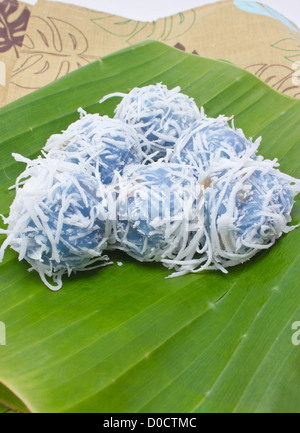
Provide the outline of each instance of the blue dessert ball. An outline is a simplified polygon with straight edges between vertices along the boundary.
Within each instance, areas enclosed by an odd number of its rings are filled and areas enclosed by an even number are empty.
[[[205,224],[211,244],[212,261],[217,268],[224,268],[244,262],[261,250],[269,248],[284,233],[291,231],[294,227],[287,226],[291,219],[291,213],[294,201],[294,197],[299,191],[299,185],[295,187],[292,179],[271,166],[271,162],[266,160],[257,163],[250,161],[238,170],[230,170],[217,177],[205,191]]]
[[[193,99],[180,92],[180,86],[169,90],[164,84],[160,84],[146,86],[141,88],[135,88],[125,95],[115,111],[115,118],[121,120],[134,127],[140,139],[142,148],[147,158],[152,161],[165,156],[167,149],[173,149],[174,145],[181,133],[193,123],[197,119],[201,117],[199,109]]]
[[[260,139],[253,143],[252,139],[246,139],[243,133],[240,129],[235,130],[228,125],[227,119],[222,116],[216,119],[212,118],[205,118],[194,122],[181,136],[178,140],[175,146],[173,155],[170,156],[170,161],[174,163],[186,164],[194,168],[197,173],[204,173],[212,168],[214,169],[227,164],[231,164],[242,158],[254,158],[260,141]]]
[[[31,176],[25,180],[23,187],[18,189],[15,199],[11,207],[8,221],[7,239],[2,247],[2,251],[8,245],[19,253],[19,260],[25,258],[40,275],[43,281],[52,289],[59,289],[61,285],[61,277],[64,273],[71,274],[71,272],[85,268],[100,258],[104,249],[111,240],[112,236],[112,223],[109,212],[109,199],[107,190],[96,178],[89,175],[77,165],[60,160],[48,159],[37,159],[25,171],[23,177]],[[53,286],[46,280],[46,276],[52,277],[57,286]]]
[[[102,184],[110,184],[115,173],[121,173],[126,165],[133,163],[140,163],[142,159],[142,155],[139,140],[134,129],[128,125],[116,119],[111,119],[106,116],[101,116],[97,114],[82,115],[81,119],[71,124],[66,131],[61,134],[56,134],[50,137],[44,149],[48,152],[48,157],[56,159],[62,159],[79,165],[85,168],[90,174],[98,176],[99,173]]]
[[[190,170],[177,164],[172,164],[156,162],[148,165],[128,167],[123,176],[122,182],[118,185],[119,195],[117,201],[117,248],[122,249],[135,258],[141,261],[160,261],[164,258],[171,259],[177,257],[180,250],[188,243],[189,235],[196,220],[201,222],[201,213],[197,211],[197,202],[199,198],[198,186]]]

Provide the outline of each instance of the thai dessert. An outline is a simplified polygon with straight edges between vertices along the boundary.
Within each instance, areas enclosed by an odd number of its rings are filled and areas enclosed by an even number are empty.
[[[42,151],[42,155],[33,161],[14,153],[15,160],[26,163],[26,170],[15,180],[16,195],[7,218],[2,217],[8,228],[0,230],[6,237],[0,249],[0,262],[8,245],[19,254],[19,260],[25,259],[51,290],[61,289],[63,275],[109,264],[106,251],[121,250],[137,260],[159,262],[172,271],[171,277],[207,270],[219,270],[226,273],[230,267],[246,262],[260,251],[271,247],[280,236],[297,228],[290,225],[294,199],[300,191],[300,181],[280,172],[277,160],[270,161],[257,154],[261,139],[246,138],[242,130],[228,124],[231,119],[221,115],[215,119],[206,116],[202,107],[199,111],[194,100],[181,92],[179,86],[171,90],[161,83],[131,90],[128,94],[109,94],[101,100],[120,95],[123,99],[116,109],[114,118],[87,113],[80,109],[80,118],[60,134],[51,135]]]

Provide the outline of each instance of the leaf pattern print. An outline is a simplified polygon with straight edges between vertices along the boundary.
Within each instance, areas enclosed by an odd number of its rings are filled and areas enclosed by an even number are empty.
[[[273,44],[271,44],[271,47],[278,49],[282,51],[286,54],[284,57],[287,60],[293,63],[296,62],[300,65],[300,38],[296,39],[297,38],[285,38],[278,41]]]
[[[295,70],[287,66],[279,64],[275,64],[260,63],[247,66],[245,69],[251,72],[265,82],[270,86],[276,90],[280,92],[291,96],[295,98],[300,98],[300,85],[297,79],[297,83],[293,78],[295,77]]]
[[[89,42],[87,38],[82,31],[72,24],[64,20],[53,17],[44,18],[37,16],[31,16],[29,31],[25,35],[20,57],[12,74],[12,83],[17,86],[27,89],[37,89],[84,65],[98,57],[88,55]]]
[[[146,39],[158,40],[167,42],[178,38],[190,30],[193,26],[196,20],[196,11],[192,9],[186,13],[181,13],[152,22],[146,22],[136,21],[129,19],[121,18],[110,14],[96,18],[91,19],[92,22],[104,31],[114,36],[125,39],[127,44],[131,45]]]
[[[22,46],[23,41],[30,15],[29,9],[25,7],[20,14],[17,14],[19,8],[19,4],[17,0],[4,0],[0,2],[0,52],[4,52],[8,51],[13,48],[17,57],[19,57],[19,54],[17,48]]]

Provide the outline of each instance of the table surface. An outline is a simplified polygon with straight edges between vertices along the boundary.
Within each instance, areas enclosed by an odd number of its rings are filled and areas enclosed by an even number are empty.
[[[147,0],[108,0],[59,0],[65,3],[74,4],[90,8],[96,10],[111,13],[131,19],[146,21],[150,21],[200,6],[210,3],[214,3],[222,0]],[[296,23],[300,29],[300,0],[261,0],[261,2],[271,7],[295,23]],[[34,5],[38,0],[23,0],[23,1]],[[58,1],[56,0],[48,0],[51,1]]]

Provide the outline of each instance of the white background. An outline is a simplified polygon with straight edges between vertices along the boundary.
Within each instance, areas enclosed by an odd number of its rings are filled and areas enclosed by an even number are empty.
[[[96,10],[110,13],[137,20],[150,21],[167,16],[206,4],[213,3],[221,0],[59,0],[65,3],[75,4]],[[260,2],[270,6],[298,25],[300,28],[300,0],[260,0]],[[22,0],[31,4],[35,4],[38,0]]]

